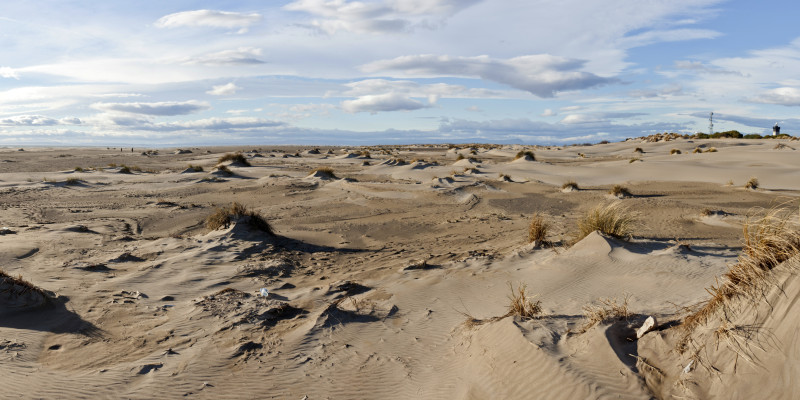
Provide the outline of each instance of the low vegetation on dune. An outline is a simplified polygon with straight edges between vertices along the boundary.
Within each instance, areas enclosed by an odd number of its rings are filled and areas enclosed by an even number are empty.
[[[187,167],[189,169],[195,172],[201,172],[204,170],[202,166],[189,164]]]
[[[564,190],[571,191],[575,191],[579,190],[579,185],[573,180],[569,180],[562,184],[561,189]]]
[[[549,228],[549,224],[544,220],[543,216],[539,213],[535,213],[532,217],[529,225],[528,234],[528,243],[544,243],[546,239],[547,233]]]
[[[723,275],[723,281],[707,289],[711,296],[698,310],[683,320],[683,326],[689,330],[706,322],[714,315],[720,315],[725,321],[732,316],[731,300],[738,298],[750,299],[754,302],[761,300],[765,289],[774,282],[771,271],[781,264],[800,255],[800,224],[797,220],[799,216],[780,208],[764,211],[761,215],[748,217],[743,226],[744,245],[736,263],[729,266],[729,270]]]
[[[231,223],[235,222],[246,217],[246,223],[253,228],[262,231],[269,235],[274,235],[274,231],[268,221],[256,211],[249,210],[243,205],[234,201],[230,206],[216,209],[214,213],[207,217],[205,223],[207,229],[212,230],[224,229],[229,227]]]
[[[681,150],[677,149],[678,148],[674,148],[670,150],[670,154],[673,155],[678,154],[682,154]]]
[[[533,152],[531,151],[519,151],[515,156],[514,160],[521,159],[519,158],[524,158],[532,160],[535,160],[535,156]]]
[[[219,165],[215,168],[219,171],[228,175],[233,175],[233,171],[228,167],[225,165]]]
[[[533,301],[534,297],[527,293],[527,285],[521,284],[515,289],[511,283],[508,284],[511,290],[509,297],[510,302],[508,315],[513,316],[518,316],[524,319],[532,319],[537,318],[542,314],[541,301]]]
[[[594,303],[587,305],[583,307],[583,312],[586,322],[580,331],[585,332],[592,327],[600,323],[610,322],[627,319],[631,316],[628,306],[630,295],[625,295],[620,303],[617,298],[603,298],[599,299]]]
[[[338,179],[338,178],[335,174],[333,169],[329,167],[320,167],[315,169],[310,172],[310,175],[318,175],[325,178],[332,179]]]
[[[250,166],[250,163],[242,153],[228,153],[218,158],[218,163],[221,163],[229,161],[233,163],[240,164],[246,166]]]
[[[21,275],[14,277],[8,274],[0,268],[0,288],[4,289],[0,291],[0,294],[11,297],[15,297],[25,295],[29,293],[36,293],[42,296],[46,299],[50,298],[50,296],[47,292],[28,281],[23,279]]]
[[[578,222],[578,235],[575,241],[579,241],[595,231],[599,231],[610,236],[620,238],[626,238],[632,236],[633,230],[637,222],[637,216],[626,207],[617,201],[612,203],[598,205],[587,212]]]
[[[697,147],[692,151],[693,155],[695,153],[701,153],[703,152],[702,148],[698,147]]]
[[[608,193],[613,196],[619,198],[629,197],[631,196],[631,192],[626,187],[619,185],[614,185],[609,191]]]
[[[759,186],[759,182],[757,178],[753,177],[752,176],[745,184],[745,189],[749,189],[754,190],[758,188]]]
[[[68,185],[77,185],[82,183],[83,182],[81,179],[73,177],[69,178],[67,178],[65,182]]]
[[[640,147],[636,147],[634,150],[635,153],[644,153],[643,149]]]

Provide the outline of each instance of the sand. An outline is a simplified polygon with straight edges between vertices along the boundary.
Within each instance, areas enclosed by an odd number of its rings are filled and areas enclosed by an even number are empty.
[[[787,140],[677,140],[653,142],[638,140],[590,146],[552,147],[514,146],[401,146],[361,148],[272,147],[159,149],[55,148],[0,149],[0,228],[0,270],[33,284],[33,292],[9,282],[0,283],[0,373],[5,395],[17,398],[239,398],[316,399],[743,398],[792,398],[798,387],[795,301],[800,295],[800,285],[790,267],[776,273],[776,286],[759,302],[743,304],[731,324],[756,331],[745,350],[732,351],[713,339],[714,324],[693,336],[704,351],[681,353],[674,351],[685,310],[709,298],[706,288],[716,283],[741,252],[743,222],[759,209],[783,205],[796,209],[800,190],[798,144]],[[574,244],[576,222],[589,208],[617,200],[640,217],[632,238],[622,239],[595,232]],[[240,220],[213,232],[204,226],[206,216],[236,201],[266,218],[276,234],[267,234]],[[606,299],[627,303],[629,318],[588,325],[583,310]],[[512,289],[522,285],[541,304],[542,316],[532,319],[507,315]],[[528,244],[527,226],[536,211],[550,224],[547,246]],[[219,156],[241,150],[251,165],[215,169]],[[658,328],[637,341],[635,330],[649,315],[658,318]],[[617,183],[633,194],[619,201],[607,193]],[[514,157],[521,149],[535,152],[535,160]],[[573,180],[580,190],[561,191],[561,184]],[[760,182],[755,191],[743,187],[753,176]],[[332,168],[334,177],[313,170],[320,167]],[[693,356],[699,367],[682,372]],[[697,146],[717,152],[692,153]]]

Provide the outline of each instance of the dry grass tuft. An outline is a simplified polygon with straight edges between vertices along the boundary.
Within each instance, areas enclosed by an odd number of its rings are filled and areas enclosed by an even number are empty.
[[[4,271],[0,269],[0,284],[7,285],[9,286],[2,292],[0,294],[7,294],[14,297],[24,295],[28,293],[39,293],[44,299],[48,300],[52,297],[47,292],[28,281],[24,279],[19,275],[16,277],[9,275]]]
[[[573,180],[569,180],[562,184],[561,189],[564,190],[574,190],[576,191],[580,189],[578,183]]]
[[[519,151],[515,156],[514,160],[516,160],[522,158],[530,158],[531,160],[535,160],[535,156],[533,152],[529,151]]]
[[[533,319],[538,317],[542,314],[541,301],[532,302],[534,296],[530,296],[526,291],[528,285],[521,284],[515,289],[511,283],[508,284],[511,290],[509,297],[510,302],[508,315],[514,316],[518,316],[525,319]]]
[[[219,165],[215,168],[219,171],[224,173],[228,175],[233,175],[233,171],[225,165]]]
[[[206,227],[210,230],[224,229],[229,227],[231,223],[242,218],[247,218],[247,223],[253,228],[264,232],[270,235],[274,235],[274,231],[268,221],[256,211],[249,210],[240,203],[233,202],[229,207],[217,208],[215,212],[206,218]]]
[[[705,289],[712,296],[699,310],[684,319],[683,326],[689,330],[708,321],[711,317],[721,310],[724,317],[723,322],[726,322],[729,314],[729,302],[734,298],[742,297],[757,301],[763,296],[763,292],[773,280],[770,272],[776,267],[800,254],[800,229],[796,216],[780,208],[776,208],[763,213],[763,216],[748,217],[743,226],[745,244],[736,264],[729,266],[729,270],[723,275],[724,281]]]
[[[73,177],[69,178],[67,178],[65,182],[67,186],[68,185],[77,185],[82,183],[83,182],[81,179]]]
[[[122,165],[119,170],[118,173],[128,174],[132,174],[131,169],[131,168],[125,165]]]
[[[532,217],[531,221],[529,225],[528,234],[528,242],[531,243],[537,242],[538,243],[544,243],[546,238],[547,233],[549,228],[549,224],[544,220],[543,216],[539,213],[535,213]]]
[[[614,185],[609,191],[608,193],[613,196],[619,198],[630,197],[631,193],[627,188],[620,185]]]
[[[628,306],[630,295],[626,294],[620,304],[617,298],[600,298],[595,303],[587,305],[583,307],[583,313],[587,323],[581,328],[580,332],[585,332],[592,327],[600,323],[605,323],[625,319],[627,320],[631,315]]]
[[[636,215],[631,212],[619,202],[615,202],[604,205],[601,204],[588,211],[586,215],[578,221],[578,226],[579,230],[576,242],[584,238],[594,231],[599,231],[607,235],[619,238],[624,238],[632,236],[633,229],[637,222]]]
[[[681,150],[677,149],[678,148],[674,148],[670,150],[670,154],[672,155],[677,154],[682,154]]]
[[[218,158],[218,163],[222,163],[228,161],[246,166],[250,166],[250,163],[242,153],[228,153]]]
[[[643,149],[640,147],[636,147],[634,150],[635,153],[644,153]]]
[[[84,172],[84,169],[82,167],[78,166],[79,167],[75,167],[74,170],[76,172]]]
[[[709,148],[705,151],[706,153],[713,152],[711,153],[715,152],[719,152],[718,151],[715,147],[711,147]]]
[[[703,152],[701,148],[700,147],[696,147],[692,152],[693,153],[701,153]]]
[[[744,186],[745,190],[746,189],[756,190],[759,186],[759,182],[757,178],[753,177],[748,180]]]
[[[310,172],[310,175],[317,174],[321,175],[323,177],[330,179],[338,179],[338,178],[335,174],[333,169],[329,167],[320,167],[315,169]]]
[[[201,172],[204,170],[202,166],[189,164],[186,168],[190,169],[195,172]]]

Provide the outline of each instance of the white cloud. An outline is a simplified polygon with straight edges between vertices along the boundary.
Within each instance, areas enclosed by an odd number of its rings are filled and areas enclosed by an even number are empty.
[[[406,31],[421,27],[430,29],[439,26],[445,19],[470,6],[483,0],[385,0],[368,2],[340,0],[296,0],[284,6],[285,10],[303,12],[322,18],[311,21],[311,25],[327,33],[332,34],[341,31],[345,31],[361,33],[385,33]]]
[[[163,17],[156,21],[155,26],[162,28],[173,28],[185,26],[224,28],[233,29],[238,28],[240,33],[246,32],[248,27],[261,21],[261,15],[256,13],[248,14],[204,9],[204,10],[187,11],[170,14]]]
[[[341,103],[342,109],[348,113],[369,112],[373,114],[378,112],[395,111],[409,111],[429,107],[424,104],[398,93],[388,93],[379,95],[368,95],[362,96],[355,100],[348,100]]]
[[[103,111],[137,114],[153,116],[168,116],[185,115],[210,109],[209,104],[204,102],[190,101],[185,102],[164,102],[144,103],[140,102],[130,103],[96,103],[91,105],[92,108]]]
[[[83,122],[79,118],[73,117],[69,117],[60,119],[56,119],[40,115],[23,115],[0,119],[0,126],[43,126],[66,125],[79,125]]]
[[[651,98],[671,96],[680,95],[683,91],[683,87],[679,84],[673,83],[657,89],[635,89],[628,92],[629,97],[642,98]]]
[[[18,73],[13,69],[9,67],[0,67],[0,77],[5,78],[11,78],[19,80],[18,79],[20,78]]]
[[[781,87],[770,90],[765,93],[749,99],[750,101],[758,103],[775,104],[787,106],[800,106],[800,90],[793,87]]]
[[[546,109],[539,115],[543,117],[548,117],[557,115],[558,114],[551,109]]]
[[[689,70],[697,72],[713,74],[734,75],[743,75],[739,72],[726,70],[721,68],[705,64],[699,61],[677,60],[679,61],[675,61],[675,68],[682,70]]]
[[[227,50],[200,55],[187,58],[182,61],[183,64],[219,65],[252,65],[265,64],[260,58],[262,54],[262,50],[258,48],[246,47],[241,47],[234,50]]]
[[[249,130],[280,127],[285,125],[283,122],[268,120],[262,118],[248,117],[233,117],[229,118],[213,118],[188,121],[161,123],[142,126],[142,129],[162,131],[197,130],[224,131]]]
[[[347,83],[343,85],[349,89],[342,91],[330,91],[325,94],[329,97],[342,95],[358,97],[359,96],[389,93],[390,92],[403,94],[412,97],[425,97],[437,99],[442,97],[455,98],[495,98],[508,97],[509,93],[504,93],[499,91],[476,88],[468,88],[462,85],[444,84],[446,83],[422,84],[408,80],[365,79],[359,81]]]
[[[473,112],[483,112],[483,111],[480,107],[476,106],[473,105],[466,108],[466,111]]]
[[[614,119],[630,118],[646,114],[635,112],[625,112],[605,113],[599,112],[597,113],[573,114],[566,115],[559,123],[564,125],[587,124],[606,123]]]
[[[205,93],[218,96],[224,96],[231,95],[235,94],[237,90],[242,89],[237,86],[232,82],[222,85],[218,85],[211,87],[213,88]]]
[[[500,83],[529,92],[540,97],[552,97],[559,91],[585,89],[618,81],[613,78],[605,78],[586,72],[578,71],[586,62],[545,54],[523,56],[507,59],[495,59],[487,56],[463,57],[428,55],[403,56],[388,60],[375,61],[364,66],[364,70],[369,72],[402,71],[405,75],[420,76],[443,76],[476,77]]]

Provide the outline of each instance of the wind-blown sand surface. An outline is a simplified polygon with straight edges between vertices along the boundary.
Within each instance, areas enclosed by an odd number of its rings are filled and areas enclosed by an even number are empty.
[[[713,336],[713,322],[694,333],[689,347],[675,350],[687,310],[710,297],[707,291],[741,254],[743,222],[758,209],[787,204],[796,210],[800,184],[798,143],[784,140],[678,140],[650,143],[639,141],[559,148],[508,146],[449,149],[445,146],[382,147],[352,149],[299,147],[195,148],[178,155],[167,149],[145,156],[140,149],[2,149],[0,155],[0,233],[0,270],[35,285],[33,290],[0,277],[0,381],[6,396],[28,398],[177,398],[437,399],[730,398],[792,398],[798,390],[798,282],[790,266],[775,269],[776,286],[765,293],[763,302],[743,303],[730,323],[739,336]],[[577,220],[591,207],[617,200],[640,216],[632,238],[626,241],[595,232],[573,245]],[[211,232],[203,222],[216,208],[239,202],[267,218],[275,232],[273,237],[241,221]],[[626,300],[631,317],[587,326],[583,309],[603,299]],[[543,315],[535,320],[507,315],[511,290],[522,285],[542,303]],[[528,223],[536,211],[550,224],[549,247],[527,243]],[[252,166],[229,165],[230,174],[214,168],[220,155],[241,150]],[[656,316],[660,326],[637,341],[634,331],[649,316]],[[627,187],[633,195],[619,200],[606,193],[616,183]],[[536,160],[513,159],[519,150],[533,150]],[[572,179],[581,189],[563,193],[560,186]],[[310,172],[317,167],[332,167],[335,177]],[[761,183],[755,191],[742,187],[753,176]],[[108,163],[133,167],[130,174]],[[717,152],[692,153],[697,146]]]

